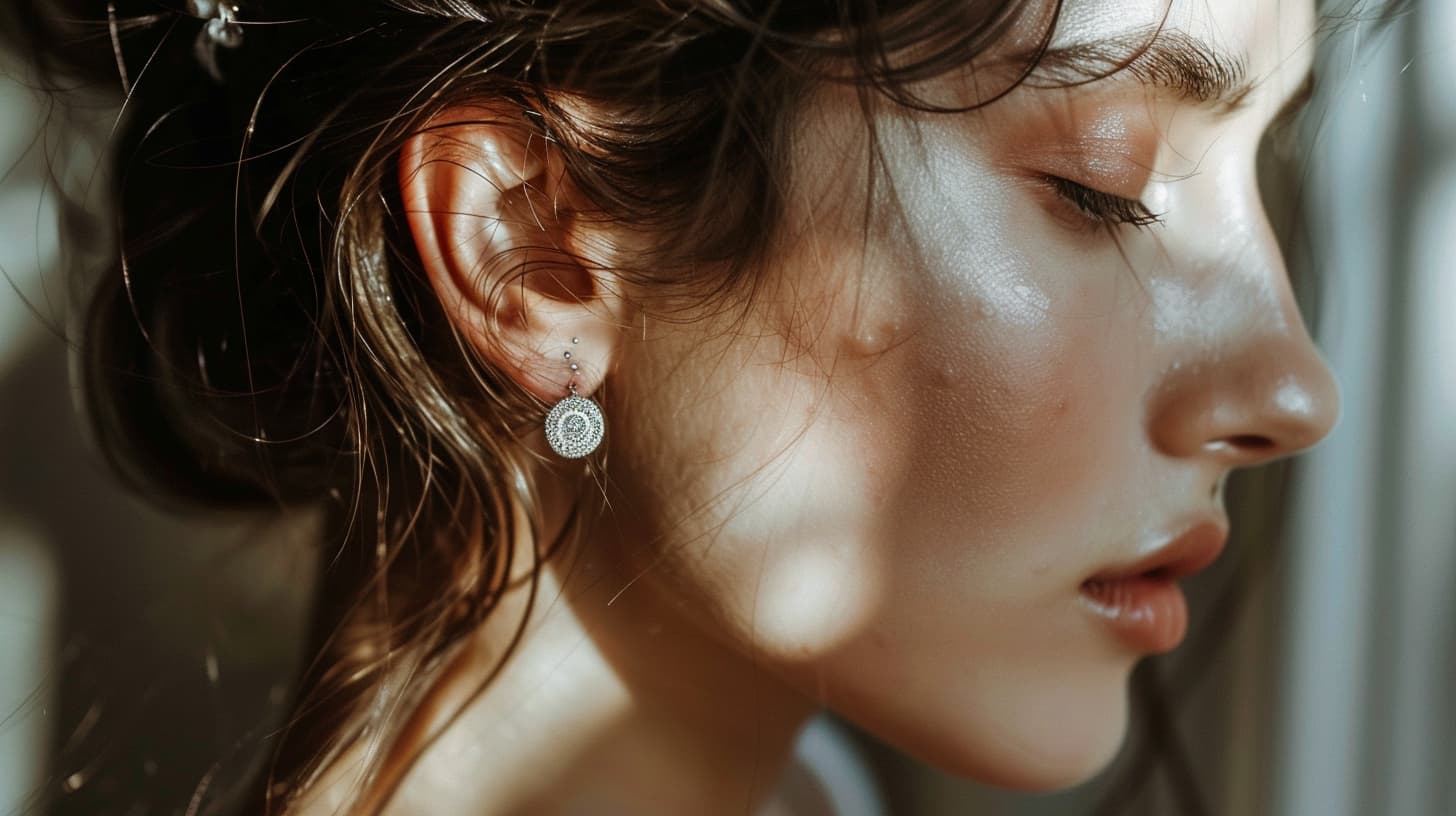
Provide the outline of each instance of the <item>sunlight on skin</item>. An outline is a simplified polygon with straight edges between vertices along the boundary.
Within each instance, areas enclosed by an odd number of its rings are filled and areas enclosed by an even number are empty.
[[[766,542],[765,555],[755,575],[727,576],[725,580],[752,591],[750,626],[755,647],[781,662],[815,661],[866,626],[865,616],[886,603],[875,580],[884,570],[864,570],[865,556],[845,549],[852,540],[820,526],[803,527],[799,521],[791,520],[756,536],[752,531],[733,528],[731,533]],[[795,506],[806,502],[815,491],[858,472],[849,459],[834,467],[822,461],[804,463],[803,457],[796,457],[777,480],[783,487],[774,489],[776,505]]]

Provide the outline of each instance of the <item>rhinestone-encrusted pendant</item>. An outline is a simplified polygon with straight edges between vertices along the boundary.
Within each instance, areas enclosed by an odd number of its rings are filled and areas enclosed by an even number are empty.
[[[573,394],[556,403],[547,415],[545,421],[545,435],[549,445],[559,455],[565,458],[580,458],[588,455],[598,447],[604,436],[604,417],[598,405],[591,399]]]

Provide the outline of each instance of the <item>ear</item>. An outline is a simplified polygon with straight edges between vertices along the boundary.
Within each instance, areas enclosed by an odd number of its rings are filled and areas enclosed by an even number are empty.
[[[521,106],[505,102],[448,108],[407,140],[400,154],[399,177],[405,215],[425,271],[449,321],[486,361],[542,401],[553,402],[567,395],[571,384],[584,396],[598,391],[617,355],[624,304],[605,258],[585,255],[589,247],[602,254],[609,243],[587,233],[597,219],[575,217],[585,202],[568,181],[559,146],[548,142],[529,123]]]

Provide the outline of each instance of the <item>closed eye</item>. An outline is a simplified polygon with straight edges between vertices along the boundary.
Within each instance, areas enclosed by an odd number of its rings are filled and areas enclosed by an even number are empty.
[[[1142,228],[1162,222],[1162,214],[1154,213],[1139,200],[1126,198],[1101,191],[1059,176],[1045,175],[1042,180],[1066,203],[1091,226],[1113,227],[1123,225],[1130,225],[1136,228]]]

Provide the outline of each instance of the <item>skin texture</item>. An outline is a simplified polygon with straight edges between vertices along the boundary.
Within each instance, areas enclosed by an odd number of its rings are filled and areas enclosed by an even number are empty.
[[[741,813],[770,792],[799,726],[823,704],[925,761],[997,785],[1045,791],[1081,783],[1110,762],[1126,734],[1128,674],[1138,659],[1086,606],[1078,587],[1095,572],[1132,561],[1200,519],[1225,525],[1219,488],[1229,470],[1296,453],[1326,436],[1337,417],[1337,387],[1302,325],[1256,185],[1255,154],[1263,132],[1306,76],[1315,22],[1309,2],[1174,2],[1165,25],[1243,56],[1254,89],[1231,111],[1117,77],[1069,90],[1022,89],[978,114],[922,115],[886,107],[876,113],[897,203],[877,198],[865,233],[866,149],[860,109],[848,91],[826,90],[802,110],[786,228],[752,314],[661,320],[607,270],[642,239],[610,225],[539,218],[541,201],[572,203],[553,158],[507,127],[476,126],[455,146],[469,163],[429,161],[440,145],[420,136],[401,159],[407,210],[429,274],[454,320],[485,357],[550,403],[565,394],[564,348],[573,350],[580,393],[601,396],[607,419],[606,482],[590,489],[587,542],[548,564],[524,644],[486,694],[469,697],[525,612],[521,594],[510,597],[417,718],[419,739],[394,748],[392,813]],[[506,249],[556,241],[595,262],[507,292],[499,314],[487,309],[480,261]],[[1163,223],[1103,231],[1043,181],[1048,173],[1146,204]],[[1070,3],[1057,38],[1070,43],[1158,23],[1163,4]],[[558,461],[539,470],[546,530],[559,530],[582,468]],[[948,100],[966,97],[966,77],[942,77],[925,89]],[[321,812],[350,778],[345,761],[311,807]],[[470,702],[448,729],[440,713]]]

